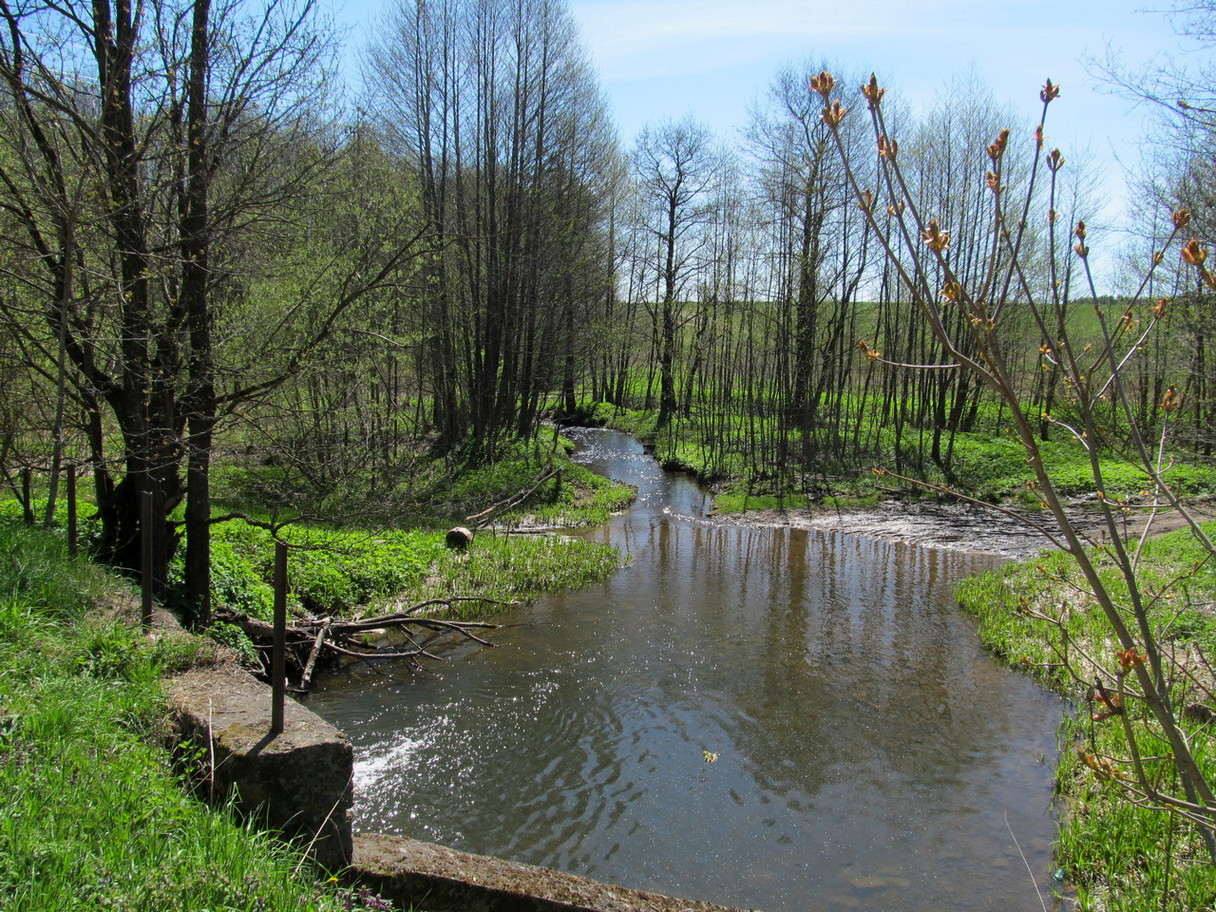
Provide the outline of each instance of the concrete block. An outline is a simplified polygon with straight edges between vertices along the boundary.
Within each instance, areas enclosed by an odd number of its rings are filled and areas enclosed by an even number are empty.
[[[438,845],[393,836],[355,834],[353,867],[348,876],[356,883],[365,885],[400,908],[422,908],[430,912],[739,912],[705,902],[689,901],[602,883],[568,873],[461,852]]]
[[[350,863],[352,852],[350,813],[353,796],[353,751],[344,734],[290,698],[286,700],[283,733],[271,736],[271,688],[233,666],[195,669],[169,682],[169,694],[175,708],[180,741],[190,741],[201,754],[194,765],[200,792],[216,803],[235,793],[238,808],[307,851],[323,866],[334,871]]]

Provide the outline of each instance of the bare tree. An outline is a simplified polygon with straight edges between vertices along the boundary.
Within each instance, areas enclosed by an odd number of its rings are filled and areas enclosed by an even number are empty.
[[[544,399],[557,390],[569,406],[578,357],[554,371],[553,351],[579,342],[574,333],[607,286],[608,189],[615,142],[598,89],[566,6],[556,0],[406,2],[392,12],[385,39],[372,46],[367,75],[376,83],[367,103],[393,151],[418,171],[428,230],[430,285],[417,318],[423,331],[434,421],[443,449],[491,459],[502,437],[532,434]]]
[[[675,369],[681,298],[705,266],[703,228],[708,222],[712,211],[710,194],[722,161],[707,127],[689,116],[680,121],[665,121],[656,126],[646,126],[637,138],[631,158],[634,175],[644,207],[644,225],[656,244],[655,259],[658,285],[654,307],[660,389],[658,421],[660,427],[670,421],[677,408]]]
[[[946,254],[958,240],[913,195],[883,118],[883,89],[874,77],[860,89],[878,145],[881,166],[877,188],[867,187],[842,141],[838,145],[851,187],[921,317],[952,360],[938,368],[964,371],[998,395],[1009,413],[1016,437],[1026,452],[1030,483],[1054,521],[1054,529],[1030,522],[1072,559],[1084,580],[1085,593],[1105,620],[1115,647],[1113,657],[1090,654],[1066,662],[1067,670],[1091,681],[1123,726],[1130,776],[1124,781],[1133,799],[1175,811],[1195,823],[1216,863],[1216,796],[1182,726],[1170,682],[1169,657],[1149,609],[1154,596],[1142,589],[1136,574],[1139,547],[1123,538],[1117,505],[1100,493],[1098,503],[1106,540],[1097,548],[1068,511],[1044,460],[1036,420],[1022,401],[1003,329],[1016,303],[1028,307],[1053,368],[1062,372],[1076,423],[1064,425],[1085,452],[1099,492],[1105,489],[1100,453],[1103,415],[1113,403],[1125,425],[1134,464],[1151,479],[1155,500],[1139,541],[1142,545],[1161,504],[1180,510],[1208,554],[1216,555],[1216,548],[1179,501],[1163,474],[1164,435],[1154,447],[1140,426],[1124,380],[1128,367],[1160,324],[1168,305],[1163,301],[1149,308],[1130,306],[1113,326],[1100,306],[1094,308],[1100,335],[1098,346],[1082,346],[1072,338],[1067,321],[1056,317],[1069,301],[1053,290],[1045,297],[1030,283],[1024,265],[1027,213],[1035,197],[1034,178],[1041,172],[1055,173],[1064,165],[1059,150],[1044,151],[1042,121],[1035,133],[1031,179],[1023,194],[1007,200],[1004,167],[1010,134],[1002,130],[988,146],[988,209],[993,241],[983,267],[965,281]],[[1168,745],[1168,762],[1180,787],[1169,787],[1154,765],[1160,761],[1143,755],[1129,704],[1135,699],[1148,711],[1141,723]],[[832,96],[835,80],[825,71],[812,83],[823,99],[822,118],[837,137],[845,117],[858,115]],[[1216,280],[1205,267],[1206,250],[1194,239],[1180,253],[1206,287],[1216,288]],[[1071,231],[1072,250],[1089,280],[1087,227],[1080,221]],[[1172,243],[1190,223],[1190,213],[1180,209],[1172,214]],[[1044,116],[1060,89],[1048,80],[1041,92]],[[1055,231],[1056,196],[1050,191],[1046,200],[1049,234]],[[889,226],[878,217],[884,205],[897,207],[899,218]],[[1113,768],[1108,758],[1089,757],[1086,762],[1099,772]],[[1115,568],[1120,586],[1111,585],[1101,572],[1104,561]],[[1048,257],[1058,256],[1054,233],[1048,245]],[[1164,258],[1159,252],[1150,260],[1149,275]],[[1162,406],[1168,410],[1177,404],[1171,393]],[[1058,625],[1060,620],[1043,614],[1044,622]]]
[[[790,340],[789,351],[777,354],[787,365],[774,393],[781,396],[782,437],[800,441],[795,451],[804,471],[827,468],[848,458],[843,450],[850,438],[842,423],[862,419],[862,404],[843,401],[850,390],[858,296],[870,266],[868,229],[846,188],[832,136],[819,117],[820,98],[807,87],[810,77],[821,68],[808,65],[782,70],[770,86],[766,106],[755,111],[749,133],[750,147],[760,169],[757,191],[767,218],[776,266],[775,285],[779,335]],[[843,130],[841,139],[850,146],[867,138],[858,130]]]

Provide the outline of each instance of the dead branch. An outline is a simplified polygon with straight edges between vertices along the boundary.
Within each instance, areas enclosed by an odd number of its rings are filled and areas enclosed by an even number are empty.
[[[310,686],[312,677],[318,657],[324,644],[328,630],[328,624],[318,629],[313,645],[301,676],[300,688],[307,691]]]
[[[465,517],[465,522],[472,522],[479,526],[484,525],[484,521],[493,514],[510,509],[522,503],[526,500],[547,481],[561,473],[561,468],[554,468],[550,462],[529,488],[501,501],[482,511]]]
[[[287,659],[291,675],[299,674],[298,692],[308,692],[317,667],[333,667],[350,658],[367,660],[440,659],[430,648],[445,638],[491,646],[496,645],[473,631],[497,629],[500,625],[488,622],[448,620],[414,613],[440,604],[450,608],[455,602],[476,600],[500,604],[497,600],[468,597],[455,597],[448,599],[431,599],[416,605],[410,612],[395,612],[374,617],[348,621],[331,618],[304,618],[292,620],[286,627]],[[239,627],[257,647],[265,665],[273,640],[274,624],[245,615],[227,614],[224,618]],[[384,644],[369,644],[363,635],[370,631],[385,631]],[[421,644],[417,635],[420,631],[426,633]],[[409,648],[401,648],[402,640]]]

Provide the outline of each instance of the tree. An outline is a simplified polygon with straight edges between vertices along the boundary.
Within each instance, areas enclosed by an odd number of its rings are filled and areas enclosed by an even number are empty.
[[[392,12],[384,39],[373,45],[369,62],[369,107],[392,152],[418,172],[427,231],[429,288],[414,319],[425,329],[426,376],[441,450],[492,459],[502,438],[532,435],[545,398],[559,388],[568,401],[575,364],[556,369],[554,353],[577,343],[576,332],[606,287],[609,174],[615,145],[600,95],[567,8],[557,0],[444,0],[434,3],[406,0]]]
[[[1151,132],[1152,155],[1146,158],[1136,191],[1137,197],[1156,206],[1156,211],[1186,209],[1192,216],[1187,229],[1204,244],[1216,243],[1216,183],[1212,179],[1216,133],[1216,71],[1212,53],[1216,45],[1216,5],[1210,0],[1176,0],[1166,12],[1179,35],[1191,45],[1186,53],[1142,67],[1127,65],[1112,54],[1095,65],[1097,70],[1118,92],[1147,105],[1157,114],[1157,128]],[[1158,347],[1155,370],[1142,369],[1141,411],[1147,419],[1162,421],[1158,404],[1170,373],[1179,392],[1180,412],[1172,417],[1178,434],[1199,452],[1210,456],[1216,443],[1216,389],[1212,387],[1211,348],[1214,329],[1210,303],[1212,293],[1191,270],[1177,268],[1157,270],[1145,293],[1169,296],[1179,305],[1168,310],[1170,344]],[[1160,250],[1174,229],[1167,218],[1151,217],[1136,220],[1133,230],[1150,253]]]
[[[842,168],[829,131],[819,116],[821,101],[808,87],[809,79],[821,68],[808,65],[781,70],[769,90],[769,108],[756,111],[749,133],[751,147],[760,167],[758,192],[766,211],[777,272],[775,284],[781,334],[791,340],[786,376],[781,381],[783,421],[788,422],[788,435],[800,440],[799,455],[803,470],[823,469],[848,458],[842,448],[850,438],[841,422],[861,419],[864,405],[843,403],[850,386],[857,297],[871,260],[865,221],[844,185]],[[864,139],[859,130],[845,128],[840,136],[851,147]],[[824,421],[835,425],[825,432]]]
[[[300,290],[297,300],[269,322],[263,342],[284,345],[284,335],[296,335],[269,372],[262,356],[256,376],[222,360],[215,332],[232,316],[246,313],[240,248],[257,225],[287,216],[303,187],[332,160],[315,125],[327,44],[312,26],[312,4],[277,0],[252,10],[233,2],[156,0],[144,7],[121,1],[26,8],[1,0],[0,75],[5,87],[5,153],[0,159],[3,206],[34,257],[32,270],[22,270],[23,307],[6,311],[6,327],[49,363],[59,339],[70,365],[73,397],[83,411],[96,487],[103,559],[130,570],[138,566],[142,537],[151,539],[156,587],[161,588],[181,531],[167,516],[186,498],[187,592],[205,619],[209,550],[209,467],[214,429],[226,413],[284,383],[330,333],[339,315],[384,281],[412,250],[392,250],[354,238],[319,270],[331,279]],[[145,491],[155,500],[152,527],[141,520],[140,501]],[[107,456],[111,422],[121,443],[117,463]]]
[[[675,359],[678,345],[679,303],[690,281],[706,266],[701,254],[706,241],[699,231],[709,220],[712,211],[709,194],[721,165],[721,155],[713,146],[709,129],[689,116],[678,122],[669,120],[644,128],[636,141],[631,158],[635,180],[644,205],[644,225],[656,244],[656,269],[658,284],[654,313],[660,386],[658,424],[666,426],[677,409]]]

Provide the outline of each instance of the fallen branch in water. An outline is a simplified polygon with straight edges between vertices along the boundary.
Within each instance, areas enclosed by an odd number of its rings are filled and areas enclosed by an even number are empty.
[[[488,646],[496,645],[473,631],[497,629],[500,625],[487,622],[448,620],[418,613],[434,607],[450,607],[457,602],[479,601],[500,606],[511,604],[496,599],[473,597],[454,597],[447,599],[432,599],[419,603],[406,612],[395,612],[373,617],[347,621],[330,618],[307,618],[294,620],[286,626],[286,655],[290,676],[298,680],[297,692],[308,692],[316,668],[336,665],[344,659],[417,661],[421,659],[442,660],[432,650],[434,644],[446,638],[469,640]],[[238,626],[250,639],[258,650],[266,674],[274,636],[273,623],[244,615],[228,614],[222,618]],[[392,640],[392,631],[405,641],[393,644],[375,645],[369,643],[366,634],[371,631],[382,631],[384,635],[376,639]]]

